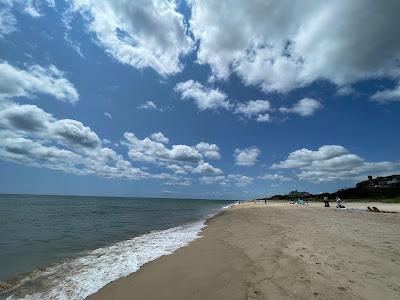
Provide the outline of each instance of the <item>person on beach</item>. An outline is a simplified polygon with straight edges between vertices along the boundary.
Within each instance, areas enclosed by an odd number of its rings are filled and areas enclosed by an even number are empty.
[[[324,199],[324,203],[325,207],[330,207],[330,206],[329,202],[328,197],[325,196]]]
[[[336,198],[336,204],[337,202],[336,208],[345,208],[344,204],[343,206],[343,202],[339,197],[338,195]]]

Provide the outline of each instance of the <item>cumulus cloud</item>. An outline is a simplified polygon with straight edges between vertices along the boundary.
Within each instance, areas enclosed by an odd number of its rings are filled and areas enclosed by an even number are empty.
[[[349,152],[346,148],[336,145],[325,145],[316,150],[310,150],[305,148],[294,151],[289,154],[286,160],[280,162],[272,165],[271,169],[293,169],[297,170],[297,177],[302,180],[313,182],[323,182],[345,180],[360,180],[369,175],[378,176],[382,176],[400,172],[400,161],[393,161],[369,162],[358,156]]]
[[[94,148],[98,147],[101,143],[99,137],[89,127],[85,126],[80,122],[75,120],[67,119],[63,119],[51,123],[51,131],[55,136],[59,137],[65,143],[71,146],[75,146],[89,148]]]
[[[259,122],[269,122],[271,119],[270,115],[267,113],[263,114],[261,114],[257,116],[256,121]]]
[[[200,182],[204,184],[218,184],[224,186],[236,185],[236,186],[240,187],[244,187],[249,185],[252,184],[253,180],[252,178],[244,175],[238,174],[230,174],[226,176],[221,175],[217,176],[204,176],[199,179]]]
[[[235,149],[234,155],[235,163],[236,164],[242,166],[253,166],[257,160],[257,158],[261,152],[257,147],[250,147],[252,148],[239,149]]]
[[[101,143],[99,137],[89,127],[85,126],[79,121],[68,119],[57,120],[51,115],[34,105],[23,105],[13,104],[0,111],[0,125],[10,130],[19,132],[22,135],[33,135],[45,139],[51,139],[60,143],[68,144],[70,146],[74,146],[88,148],[97,148]]]
[[[131,159],[135,161],[157,164],[172,170],[177,174],[185,174],[189,172],[194,173],[200,173],[204,172],[209,173],[218,173],[222,172],[220,169],[216,168],[204,161],[204,158],[216,157],[218,147],[213,144],[211,145],[207,143],[199,144],[195,146],[181,145],[172,145],[169,149],[165,144],[170,141],[160,132],[151,135],[143,139],[139,139],[134,133],[126,132],[124,135],[125,140],[123,143],[128,149],[128,154]]]
[[[400,8],[400,1],[390,0],[383,3],[372,0],[364,1],[349,1],[343,0],[324,2],[326,1],[251,1],[229,0],[222,1],[206,0],[191,0],[191,10],[190,28],[199,44],[197,58],[199,63],[210,65],[215,77],[226,80],[232,73],[236,73],[245,84],[258,86],[266,92],[285,92],[308,85],[318,80],[327,80],[335,84],[340,88],[361,80],[380,77],[398,78],[400,71],[398,64],[400,52],[400,40],[396,29],[400,26],[398,15]],[[221,18],[222,12],[230,18]]]
[[[49,130],[49,126],[50,122],[54,120],[52,116],[41,109],[34,105],[18,105],[10,105],[0,111],[0,122],[3,126],[26,132],[45,132]]]
[[[278,163],[273,165],[272,168],[297,168],[306,166],[314,161],[320,161],[327,160],[331,159],[335,157],[339,157],[348,154],[348,150],[341,146],[337,145],[324,145],[319,148],[318,151],[314,151],[304,148],[295,151],[290,153],[287,159]]]
[[[12,161],[19,164],[47,168],[80,175],[86,175],[91,174],[108,178],[123,178],[130,179],[151,178],[151,175],[138,168],[134,168],[131,164],[113,150],[102,146],[100,139],[90,128],[75,120],[65,119],[58,119],[34,105],[21,105],[10,102],[4,104],[0,113],[0,141],[0,159]]]
[[[203,86],[200,82],[189,80],[187,81],[178,83],[175,87],[176,92],[180,93],[182,100],[186,100],[190,99],[194,101],[199,109],[203,111],[208,109],[211,110],[215,110],[220,108],[229,109],[230,105],[227,95],[223,92],[218,89],[214,89]]]
[[[158,142],[165,144],[168,144],[169,143],[169,139],[162,134],[161,132],[156,132],[158,133],[154,133],[150,135],[150,138],[155,141]]]
[[[34,65],[29,67],[25,70],[17,68],[4,61],[0,63],[0,98],[7,99],[11,99],[17,97],[33,97],[38,94],[47,94],[52,96],[59,100],[67,102],[74,103],[79,100],[79,95],[73,84],[64,77],[64,73],[52,65],[46,68],[38,65]]]
[[[222,173],[222,170],[218,168],[213,167],[212,165],[206,162],[202,162],[204,163],[201,163],[194,169],[194,173],[209,173],[218,174]]]
[[[371,99],[381,103],[398,102],[400,101],[400,84],[397,85],[397,86],[392,89],[388,89],[376,92],[375,94],[371,96]]]
[[[322,106],[320,102],[316,100],[309,98],[304,98],[299,101],[291,108],[281,107],[279,110],[283,113],[294,113],[304,117],[312,116],[316,111],[322,108]]]
[[[199,142],[195,147],[197,151],[198,151],[205,156],[204,157],[211,159],[220,159],[221,157],[220,153],[219,152],[219,147],[215,144],[211,144],[203,142]]]
[[[204,176],[199,179],[200,181],[201,182],[205,184],[219,184],[223,183],[223,185],[228,183],[224,183],[226,180],[226,176],[225,176],[219,175],[221,176]]]
[[[236,114],[240,114],[246,118],[254,118],[259,122],[265,122],[270,121],[270,116],[267,112],[271,110],[271,106],[269,101],[267,100],[251,100],[244,103],[241,103],[237,104],[235,111]]]
[[[266,173],[256,178],[260,179],[274,181],[287,181],[291,180],[291,179],[280,174],[274,174]]]
[[[156,104],[152,101],[146,101],[145,103],[140,105],[141,106],[138,106],[139,109],[150,110],[162,110],[158,108]]]
[[[108,178],[142,179],[146,178],[150,179],[163,180],[169,184],[182,184],[187,185],[191,183],[190,178],[185,178],[181,176],[190,173],[194,174],[201,173],[221,174],[221,170],[204,161],[205,158],[220,158],[218,145],[202,142],[195,146],[177,145],[167,148],[169,139],[160,132],[153,133],[147,138],[140,140],[132,133],[125,133],[125,141],[121,143],[128,147],[128,156],[133,160],[148,163],[154,163],[172,170],[175,174],[163,173],[159,174],[147,172],[132,166],[131,162],[110,148],[104,147],[103,143],[111,143],[105,139],[101,140],[95,132],[89,127],[76,120],[68,119],[58,119],[35,105],[14,103],[12,98],[22,96],[32,96],[33,91],[44,91],[33,87],[25,87],[20,90],[9,89],[4,84],[0,90],[2,94],[0,104],[1,108],[0,113],[0,158],[22,164],[38,167],[44,167],[65,172],[81,175],[91,174]],[[60,94],[45,90],[54,96]]]
[[[183,15],[177,9],[175,1],[163,0],[116,1],[112,0],[73,0],[71,12],[78,12],[85,18],[89,32],[94,33],[97,43],[105,49],[106,53],[121,63],[141,69],[148,66],[163,76],[179,72],[182,68],[180,56],[187,54],[192,50],[193,42],[187,31]]]

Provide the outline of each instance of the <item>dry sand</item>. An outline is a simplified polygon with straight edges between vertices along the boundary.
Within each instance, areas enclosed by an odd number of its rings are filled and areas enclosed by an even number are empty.
[[[332,208],[322,208],[320,203],[307,206],[302,206],[283,204],[243,203],[208,221],[208,225],[203,232],[202,237],[171,255],[165,256],[143,266],[138,272],[109,284],[88,299],[266,299],[400,299],[400,214],[387,214],[363,212],[355,210],[336,210]],[[373,204],[379,208],[400,211],[400,205]],[[349,205],[355,208],[364,208],[368,205],[358,203]]]

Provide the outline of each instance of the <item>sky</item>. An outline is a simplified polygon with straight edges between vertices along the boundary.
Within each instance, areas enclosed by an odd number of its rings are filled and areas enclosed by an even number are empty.
[[[14,193],[230,199],[246,199],[285,193],[296,190],[318,193],[351,186],[369,176],[400,174],[400,118],[400,18],[400,2],[396,0],[273,1],[207,0],[168,1],[162,0],[0,0],[0,193]]]

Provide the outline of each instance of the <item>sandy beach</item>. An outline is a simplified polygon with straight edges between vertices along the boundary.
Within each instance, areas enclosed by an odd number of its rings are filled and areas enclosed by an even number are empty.
[[[400,211],[400,204],[374,204],[354,203],[346,205],[354,210],[337,210],[333,208],[323,208],[321,203],[316,203],[309,206],[299,206],[286,204],[242,203],[209,220],[199,239],[171,255],[165,256],[146,264],[137,272],[107,285],[88,299],[400,299],[400,214],[374,213],[356,210],[359,208],[365,209],[367,205],[387,210]]]

